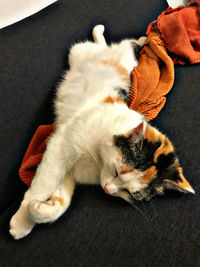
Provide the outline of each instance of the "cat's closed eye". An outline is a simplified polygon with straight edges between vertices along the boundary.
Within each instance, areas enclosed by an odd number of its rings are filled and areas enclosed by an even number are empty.
[[[117,178],[119,176],[118,173],[117,169],[115,169],[115,173],[114,178]]]

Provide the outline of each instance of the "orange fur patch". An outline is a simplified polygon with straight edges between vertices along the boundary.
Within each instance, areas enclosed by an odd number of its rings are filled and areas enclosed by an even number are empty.
[[[161,141],[162,143],[159,149],[158,148],[154,155],[154,160],[156,161],[161,154],[167,155],[168,154],[171,152],[174,152],[174,147],[167,137],[163,137],[165,138],[161,138]]]
[[[155,166],[152,166],[149,168],[145,171],[144,170],[143,179],[143,183],[146,184],[147,184],[156,177],[156,175],[157,171]]]
[[[125,102],[119,97],[115,97],[107,96],[103,101],[103,103],[109,103],[113,104],[114,103],[121,103],[125,104]]]
[[[149,140],[151,142],[156,142],[160,139],[158,137],[158,133],[155,129],[154,131],[154,128],[147,124],[146,127],[145,131],[144,138]]]
[[[58,201],[62,207],[63,205],[64,207],[64,199],[60,197],[56,196],[51,196],[50,200],[53,202],[54,205],[56,201]]]
[[[178,181],[178,185],[182,188],[187,190],[188,189],[192,189],[191,185],[189,183],[185,178],[183,175],[182,170],[181,166],[180,168],[179,166],[178,170],[180,177],[182,181]]]
[[[154,143],[155,142],[160,141],[161,143],[160,147],[157,149],[154,155],[154,160],[156,163],[156,161],[161,154],[167,155],[168,154],[171,152],[174,152],[174,147],[167,137],[163,134],[156,130],[154,128],[147,124],[144,136],[144,138],[149,140],[149,141]]]
[[[128,86],[130,83],[130,78],[128,70],[117,62],[118,61],[112,60],[102,60],[102,64],[105,65],[113,67],[118,73],[120,76],[123,82],[125,82]]]
[[[131,167],[125,166],[121,166],[120,169],[120,173],[121,175],[132,172],[133,170],[133,168]]]

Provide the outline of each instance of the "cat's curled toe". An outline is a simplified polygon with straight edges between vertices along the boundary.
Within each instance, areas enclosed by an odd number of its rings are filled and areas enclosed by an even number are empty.
[[[37,223],[43,223],[52,222],[56,220],[61,214],[63,212],[63,208],[59,201],[57,200],[54,201],[50,200],[45,202],[41,202],[36,200],[33,200],[29,205],[29,209],[30,215],[33,221],[34,221]]]

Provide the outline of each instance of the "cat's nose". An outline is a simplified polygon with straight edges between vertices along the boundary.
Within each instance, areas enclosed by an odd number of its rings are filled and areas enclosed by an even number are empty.
[[[107,194],[110,194],[107,188],[107,185],[105,185],[104,190]]]

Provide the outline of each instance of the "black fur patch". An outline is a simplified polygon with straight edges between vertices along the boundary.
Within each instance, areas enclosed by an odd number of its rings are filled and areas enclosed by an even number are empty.
[[[134,54],[135,52],[136,59],[140,60],[139,59],[140,55],[140,52],[142,48],[143,47],[135,42],[133,42]]]
[[[154,164],[154,154],[157,149],[161,144],[161,142],[160,141],[153,143],[144,138],[142,148],[141,150],[138,145],[133,143],[131,139],[123,136],[115,136],[114,139],[114,144],[119,148],[123,155],[125,163],[130,166],[137,170],[144,171]]]
[[[150,182],[145,189],[142,190],[140,194],[147,196],[145,198],[145,199],[149,199],[155,195],[158,194],[160,194],[159,187],[162,186],[160,187],[164,186],[164,180],[168,180],[176,182],[181,181],[177,168],[179,164],[177,159],[174,153],[170,153],[166,155],[162,154],[158,157],[158,160],[156,164],[155,164],[157,171],[157,177]]]
[[[166,155],[164,154],[162,154],[159,156],[155,165],[158,170],[163,169],[165,169],[169,167],[174,161],[175,157],[174,153],[170,153]]]
[[[116,91],[117,91],[119,97],[127,103],[129,93],[129,89],[121,88],[122,87],[117,87],[113,90]]]
[[[162,154],[158,157],[158,160],[155,165],[157,170],[157,180],[163,181],[165,179],[177,182],[177,181],[181,181],[178,170],[177,169],[179,165],[179,164],[178,160],[173,152],[170,153],[166,155]]]

